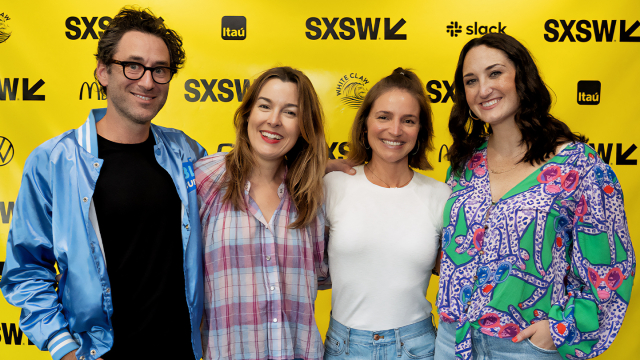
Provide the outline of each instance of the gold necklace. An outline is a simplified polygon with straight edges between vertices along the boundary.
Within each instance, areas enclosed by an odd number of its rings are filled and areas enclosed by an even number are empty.
[[[506,170],[498,171],[493,170],[489,167],[488,160],[488,155],[487,158],[487,169],[493,174],[501,174],[512,171],[513,170],[519,165],[521,164],[521,162],[517,162],[512,168]],[[514,158],[519,158],[523,153],[524,155],[525,151],[520,152],[522,153],[517,154]],[[488,148],[487,151],[488,153]]]
[[[386,182],[376,175],[370,167],[369,164],[366,164],[365,167],[368,167],[369,171],[379,180],[385,184],[388,188],[392,188],[394,189],[401,188],[407,185],[412,180],[413,176],[407,182],[402,185],[398,187],[392,187],[386,183]],[[412,172],[413,174],[413,171]]]

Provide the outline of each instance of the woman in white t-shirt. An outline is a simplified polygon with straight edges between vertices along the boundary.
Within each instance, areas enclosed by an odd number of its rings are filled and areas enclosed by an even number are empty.
[[[421,82],[413,72],[399,68],[374,85],[367,94],[355,118],[351,133],[349,159],[355,165],[356,175],[350,175],[337,171],[324,176],[327,224],[330,236],[328,250],[332,287],[332,315],[325,342],[325,359],[393,359],[432,359],[435,346],[435,331],[431,317],[432,306],[425,298],[432,271],[436,265],[444,205],[451,191],[444,183],[413,171],[412,168],[423,170],[433,169],[425,154],[433,149],[433,131],[431,110]]]

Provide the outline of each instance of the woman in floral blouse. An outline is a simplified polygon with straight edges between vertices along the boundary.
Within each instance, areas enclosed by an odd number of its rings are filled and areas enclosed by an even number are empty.
[[[599,356],[610,346],[619,331],[627,308],[635,273],[635,259],[626,221],[621,187],[615,174],[586,143],[584,136],[574,134],[565,124],[549,114],[551,97],[528,50],[512,37],[502,34],[488,34],[468,42],[462,50],[455,74],[455,104],[451,112],[449,128],[454,141],[448,155],[452,165],[447,176],[452,192],[445,208],[442,248],[442,263],[437,305],[441,320],[436,346],[435,359],[463,358],[520,359],[578,359]]]

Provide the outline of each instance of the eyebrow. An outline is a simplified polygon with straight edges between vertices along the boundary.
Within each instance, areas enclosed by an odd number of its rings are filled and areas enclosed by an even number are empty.
[[[494,68],[494,67],[501,66],[506,67],[502,64],[498,63],[491,65],[484,69],[486,70],[490,70]],[[468,73],[464,75],[463,78],[466,77],[474,75],[473,73]]]
[[[389,111],[383,110],[379,110],[381,111],[378,111],[374,114],[383,114],[387,115],[388,114],[392,115],[393,113]],[[415,117],[417,118],[419,116],[415,116],[414,114],[406,114],[401,116],[402,117]]]
[[[258,97],[257,101],[261,99],[271,104],[272,102],[271,100],[265,97]],[[296,107],[297,109],[298,105],[296,104],[289,103],[284,106],[285,107]]]
[[[127,59],[130,61],[143,62],[146,60],[143,57],[135,55],[130,55]],[[167,66],[170,64],[166,61],[160,60],[161,61],[157,61],[153,64],[156,66],[160,65],[161,66]]]

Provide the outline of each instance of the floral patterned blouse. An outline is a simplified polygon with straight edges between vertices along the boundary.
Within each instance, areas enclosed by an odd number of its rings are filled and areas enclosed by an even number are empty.
[[[463,359],[472,359],[470,327],[490,336],[510,339],[528,326],[542,320],[549,320],[552,338],[561,355],[567,359],[584,359],[600,355],[610,346],[620,329],[628,304],[635,274],[635,258],[629,234],[620,183],[611,168],[600,159],[593,149],[582,143],[570,144],[508,192],[497,203],[492,203],[485,143],[473,155],[460,176],[448,172],[448,185],[453,189],[444,211],[442,261],[437,305],[441,321],[457,323],[455,355]]]

